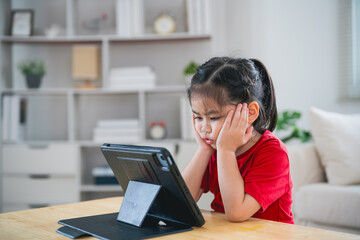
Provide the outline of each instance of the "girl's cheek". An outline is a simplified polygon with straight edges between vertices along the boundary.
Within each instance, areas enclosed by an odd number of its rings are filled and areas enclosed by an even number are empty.
[[[200,124],[197,124],[195,121],[195,128],[198,133],[200,133]]]
[[[221,129],[222,124],[215,124],[217,125],[213,126],[213,129],[215,129],[215,135],[214,133],[215,139],[213,140],[216,140],[217,139]]]

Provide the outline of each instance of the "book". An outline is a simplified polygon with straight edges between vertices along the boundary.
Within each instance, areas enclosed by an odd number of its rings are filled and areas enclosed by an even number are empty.
[[[139,119],[122,119],[100,120],[98,121],[96,126],[93,130],[93,140],[96,142],[100,142],[129,143],[133,143],[141,141],[142,131],[141,125]]]
[[[26,99],[22,99],[19,95],[4,95],[3,100],[3,120],[2,124],[3,134],[2,140],[5,142],[14,143],[20,142],[24,137],[24,130],[26,119]]]
[[[92,141],[99,143],[116,143],[114,144],[121,143],[129,144],[136,143],[137,143],[142,139],[138,136],[125,136],[121,137],[100,137],[94,138],[94,140]]]
[[[150,66],[135,66],[133,67],[125,67],[113,68],[112,71],[113,72],[120,75],[134,75],[134,74],[138,75],[142,75],[147,74],[153,71]]]
[[[19,131],[20,119],[20,96],[14,95],[11,98],[11,128],[10,132],[11,132],[10,138],[10,142],[12,142],[14,143],[19,141],[19,137],[20,135]]]
[[[211,32],[211,15],[210,17],[211,9],[211,4],[210,0],[202,0],[203,2],[203,32],[207,34],[210,34]]]
[[[126,76],[111,76],[111,78],[110,82],[115,84],[118,83],[128,83],[135,84],[144,83],[148,83],[155,84],[155,76],[154,74],[150,74],[146,76],[139,76],[141,75],[135,76],[136,75],[130,76],[132,75]]]
[[[182,97],[180,100],[180,109],[181,137],[184,140],[193,140],[195,139],[194,135],[193,124],[193,116],[191,108],[188,100],[187,97]]]
[[[187,24],[187,28],[189,33],[195,33],[195,17],[194,12],[194,0],[186,0],[186,8]]]
[[[21,141],[25,140],[25,135],[27,115],[27,99],[23,98],[20,99],[20,103],[19,124],[19,141]]]
[[[203,29],[202,22],[203,9],[202,6],[202,0],[194,0],[195,4],[194,8],[195,10],[195,32],[197,33],[201,33]]]
[[[116,27],[118,35],[124,37],[129,37],[138,35],[142,35],[144,32],[144,7],[143,0],[116,0],[116,8],[115,12],[116,14]]]
[[[138,84],[111,84],[110,87],[112,89],[130,90],[143,90],[154,89],[155,87],[155,85],[153,84],[144,83],[140,83]]]
[[[126,128],[131,127],[129,128],[139,127],[140,125],[140,120],[138,119],[114,119],[110,120],[99,120],[97,123],[97,127],[102,128],[122,128],[120,127]]]
[[[113,89],[125,89],[129,90],[144,89],[150,89],[155,87],[156,83],[156,75],[153,71],[149,66],[138,66],[136,67],[125,67],[113,68],[110,72],[109,87]]]
[[[105,176],[114,176],[114,174],[110,167],[108,166],[110,165],[104,165],[102,166],[94,167],[92,170],[92,174],[94,177]]]
[[[143,35],[144,33],[144,5],[143,0],[132,0],[131,3],[132,10],[132,14],[131,18],[132,26],[131,31],[132,29],[132,35]]]
[[[99,128],[95,128],[94,131],[94,138],[99,137],[104,137],[108,136],[110,137],[135,135],[140,135],[141,133],[141,129],[139,128],[121,128],[115,129],[117,128],[111,129],[112,128],[105,129]]]
[[[211,15],[210,17],[211,9],[211,4],[210,0],[186,0],[186,8],[187,24],[188,32],[191,33],[199,34],[204,33],[210,33],[211,31]]]
[[[130,4],[130,0],[117,0],[116,3],[116,24],[117,34],[120,36],[125,36],[123,37],[130,36],[130,26],[129,28],[130,22],[130,10],[129,12]]]
[[[2,125],[3,133],[3,141],[6,142],[10,141],[11,131],[11,126],[10,128],[11,120],[11,96],[9,95],[4,95],[3,98],[3,105],[2,110],[3,108],[3,115],[2,113],[3,119]]]

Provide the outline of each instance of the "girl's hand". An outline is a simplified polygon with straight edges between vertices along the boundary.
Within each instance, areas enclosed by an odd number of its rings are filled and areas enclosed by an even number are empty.
[[[201,150],[209,151],[213,152],[215,150],[203,140],[197,131],[195,127],[195,117],[193,114],[193,130],[195,137],[195,139],[198,145]]]
[[[225,120],[216,142],[218,151],[219,149],[234,152],[240,147],[247,143],[250,139],[252,135],[253,127],[247,127],[248,121],[249,110],[246,103],[242,104],[238,104],[235,110],[230,110]]]

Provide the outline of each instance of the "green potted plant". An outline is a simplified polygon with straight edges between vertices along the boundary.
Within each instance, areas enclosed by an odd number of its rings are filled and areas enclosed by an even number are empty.
[[[42,78],[45,74],[46,72],[44,62],[42,61],[29,60],[19,64],[18,67],[22,74],[25,76],[28,89],[29,88],[39,88],[41,83]]]
[[[290,133],[286,136],[281,138],[282,142],[286,143],[287,142],[292,139],[297,138],[301,140],[303,142],[308,142],[311,138],[311,133],[308,131],[300,129],[296,124],[296,123],[301,117],[301,113],[296,111],[287,111],[279,112],[278,116],[276,128],[277,131],[286,131]]]
[[[183,71],[183,74],[185,78],[185,82],[188,84],[190,84],[191,79],[194,74],[196,73],[196,68],[200,65],[194,61],[190,61],[185,67]]]

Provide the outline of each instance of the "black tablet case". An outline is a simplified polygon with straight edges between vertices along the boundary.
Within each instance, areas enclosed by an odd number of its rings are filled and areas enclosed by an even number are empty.
[[[63,220],[58,222],[66,227],[59,228],[57,232],[72,238],[80,237],[84,234],[88,234],[101,239],[141,239],[192,230],[191,226],[202,226],[205,222],[202,215],[183,180],[171,155],[165,148],[161,148],[126,145],[104,144],[101,150],[114,173],[118,181],[126,193],[119,213],[108,214]]]

